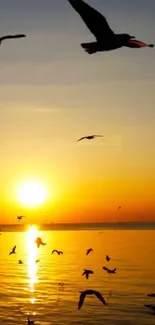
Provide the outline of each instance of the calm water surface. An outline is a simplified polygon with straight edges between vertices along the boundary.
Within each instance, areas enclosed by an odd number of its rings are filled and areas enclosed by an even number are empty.
[[[105,230],[101,232],[99,230],[81,231],[38,231],[34,228],[30,228],[28,232],[22,233],[3,233],[0,237],[0,245],[1,249],[0,262],[0,324],[4,324],[11,325],[26,324],[27,316],[29,314],[36,324],[45,325],[52,324],[65,325],[76,324],[137,325],[155,325],[155,317],[143,305],[148,303],[155,303],[155,299],[147,297],[148,293],[155,292],[155,231],[135,230]],[[86,289],[95,289],[100,291],[104,296],[108,303],[107,307],[103,306],[95,297],[87,297],[85,303],[81,310],[76,309],[79,297],[79,292]],[[38,234],[48,244],[38,249],[34,243],[34,239]],[[88,281],[81,275],[84,268],[92,269],[94,273]],[[117,267],[117,274],[106,274],[102,268],[103,264],[110,268]],[[60,256],[50,254],[53,249],[63,250],[64,255]],[[8,254],[14,245],[17,245],[17,254],[9,256]],[[85,250],[93,246],[94,252],[87,256],[85,254]],[[107,253],[113,259],[108,263],[104,260]],[[18,266],[18,259],[22,259],[24,264]],[[40,258],[40,263],[36,264],[35,259]]]

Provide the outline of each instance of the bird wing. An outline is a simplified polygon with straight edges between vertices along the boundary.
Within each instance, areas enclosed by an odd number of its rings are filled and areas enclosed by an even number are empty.
[[[81,293],[78,304],[78,308],[79,310],[82,306],[84,302],[85,297],[87,293],[85,291]]]
[[[107,305],[106,301],[105,300],[101,294],[99,293],[101,292],[95,291],[94,292],[94,293],[99,300],[105,305]]]
[[[87,256],[90,252],[90,249],[88,249],[86,253]]]
[[[105,17],[100,13],[96,10],[90,6],[82,0],[68,0],[69,2],[72,6],[79,14],[91,32],[95,36],[97,40],[103,40],[105,34],[106,37],[115,35],[114,34],[114,33],[109,26],[107,21]]]
[[[109,269],[107,267],[103,266],[103,269],[107,271],[109,271]]]
[[[88,137],[83,137],[79,139],[76,141],[78,142],[82,140],[87,138]]]
[[[58,253],[63,255],[63,252],[62,251],[58,251],[60,252]]]
[[[15,245],[12,250],[13,253],[15,253],[16,247],[16,245]]]
[[[86,272],[86,279],[90,278],[89,277],[89,272]]]
[[[6,35],[0,38],[0,41],[2,41],[6,39],[10,39],[19,38],[27,37],[26,36],[25,34],[17,34],[15,35]]]
[[[93,137],[104,137],[101,135],[93,135]]]
[[[83,277],[86,273],[85,269],[84,272],[83,271],[82,275]]]

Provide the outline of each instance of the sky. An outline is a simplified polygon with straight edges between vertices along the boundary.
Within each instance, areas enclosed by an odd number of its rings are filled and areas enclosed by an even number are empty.
[[[0,223],[16,223],[16,215],[25,214],[30,222],[89,222],[130,221],[155,221],[155,148],[154,144],[155,134],[155,61],[154,49],[133,49],[123,48],[113,52],[100,53],[90,56],[83,51],[79,43],[95,40],[78,15],[66,0],[35,0],[19,1],[1,0],[0,23],[0,35],[19,33],[23,33],[27,35],[25,39],[5,41],[0,48],[0,206]],[[155,43],[155,0],[148,0],[108,0],[87,0],[87,2],[105,15],[112,29],[116,32],[125,32],[136,36],[136,39],[149,43]],[[23,204],[19,201],[17,192],[21,184],[33,180],[44,185],[47,191],[47,198],[44,204],[32,208]],[[90,141],[76,142],[79,137],[92,134],[101,134],[105,137]],[[116,210],[120,204],[123,209]]]

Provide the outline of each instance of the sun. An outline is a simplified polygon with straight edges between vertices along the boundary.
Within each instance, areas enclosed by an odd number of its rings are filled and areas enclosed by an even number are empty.
[[[41,183],[33,181],[29,181],[21,185],[18,191],[17,195],[20,202],[27,206],[33,207],[41,205],[46,199],[47,197],[47,192],[45,188]]]

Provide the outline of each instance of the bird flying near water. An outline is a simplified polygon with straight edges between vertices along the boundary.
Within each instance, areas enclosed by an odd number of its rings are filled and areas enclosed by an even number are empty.
[[[110,258],[107,254],[106,257],[107,262],[111,261],[110,260]]]
[[[91,248],[86,251],[86,255],[87,255],[91,252],[93,252],[93,249]]]
[[[82,43],[81,45],[87,53],[92,54],[98,52],[114,50],[125,46],[126,47],[134,48],[149,47],[154,47],[154,45],[152,44],[147,44],[134,39],[136,38],[135,37],[128,34],[115,34],[111,28],[110,27],[105,17],[100,13],[85,2],[82,0],[68,0],[69,2],[72,6],[78,13],[88,28],[95,37],[96,38],[96,42],[86,43]]]
[[[89,135],[91,136],[86,136],[81,138],[77,140],[77,142],[81,141],[85,139],[91,140],[97,137],[104,137],[101,135]]]
[[[100,293],[100,292],[93,290],[88,290],[84,291],[79,293],[81,293],[80,296],[78,304],[78,308],[79,310],[82,306],[84,302],[86,296],[89,295],[95,295],[104,305],[108,305],[107,304],[105,300],[101,294]]]
[[[18,260],[18,264],[23,264],[22,260]]]
[[[27,218],[24,216],[17,216],[17,220],[20,221],[24,218]]]
[[[37,237],[35,241],[35,243],[36,243],[38,248],[41,246],[39,245],[45,246],[47,244],[41,241],[43,240],[39,237]]]
[[[115,268],[111,270],[109,268],[105,267],[102,268],[108,273],[112,273],[110,274],[115,273],[116,273],[116,268]]]
[[[63,254],[63,252],[61,251],[57,251],[59,250],[54,249],[51,254],[56,253],[59,255]]]
[[[15,245],[12,250],[13,251],[10,251],[9,255],[16,254],[16,245]]]
[[[95,273],[91,270],[84,269],[84,271],[82,275],[83,277],[85,274],[86,278],[87,279],[88,279],[90,274],[94,274]]]
[[[24,38],[27,36],[24,34],[17,34],[15,35],[7,35],[0,37],[0,45],[2,41],[9,39]]]

